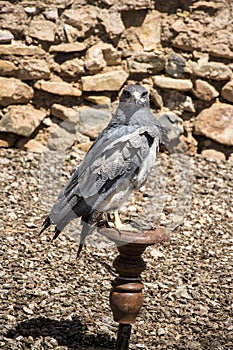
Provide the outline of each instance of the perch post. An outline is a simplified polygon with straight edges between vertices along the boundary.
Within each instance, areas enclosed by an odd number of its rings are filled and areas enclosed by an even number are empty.
[[[134,232],[120,231],[110,228],[99,228],[98,231],[116,244],[119,254],[114,260],[113,265],[118,275],[112,283],[112,289],[110,293],[110,304],[113,314],[114,320],[118,322],[119,324],[116,350],[128,350],[129,345],[131,326],[134,323],[143,303],[143,285],[140,274],[146,269],[146,264],[141,256],[145,250],[147,246],[169,241],[169,237],[164,227],[158,227],[154,230]]]

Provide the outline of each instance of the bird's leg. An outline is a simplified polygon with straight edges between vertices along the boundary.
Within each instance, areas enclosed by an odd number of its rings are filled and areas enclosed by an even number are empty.
[[[114,224],[116,228],[121,227],[123,224],[121,221],[118,210],[114,211]]]

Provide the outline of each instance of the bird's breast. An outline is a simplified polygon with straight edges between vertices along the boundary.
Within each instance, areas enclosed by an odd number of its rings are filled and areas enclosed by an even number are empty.
[[[137,188],[139,188],[144,184],[148,177],[150,173],[150,172],[154,165],[157,157],[158,143],[155,141],[154,141],[150,149],[147,157],[145,158],[141,164],[138,174],[137,179]]]

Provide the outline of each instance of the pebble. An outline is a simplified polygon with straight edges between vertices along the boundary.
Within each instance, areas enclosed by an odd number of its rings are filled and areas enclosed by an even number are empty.
[[[166,334],[166,330],[162,328],[159,328],[157,331],[158,336],[162,336]]]
[[[25,306],[24,305],[23,310],[26,314],[32,315],[33,313],[33,311],[29,308]]]
[[[156,249],[152,249],[154,250],[151,250],[150,255],[151,253],[151,256],[155,258],[159,258],[164,257],[164,253]]]
[[[24,224],[29,228],[35,228],[39,227],[35,224],[31,222],[28,222]]]
[[[24,11],[28,14],[30,15],[34,15],[36,13],[37,9],[36,7],[32,6],[33,7],[28,6],[26,7],[24,7]]]
[[[7,214],[8,220],[12,221],[17,219],[17,217],[16,213],[12,212],[11,212]]]
[[[127,209],[129,210],[127,211],[134,212],[138,209],[133,205],[130,205],[130,207],[129,205]]]

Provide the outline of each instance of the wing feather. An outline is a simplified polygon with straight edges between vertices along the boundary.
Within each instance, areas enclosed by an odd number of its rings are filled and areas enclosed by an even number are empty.
[[[130,179],[130,175],[137,169],[146,157],[149,151],[149,146],[146,138],[144,134],[148,128],[135,126],[126,126],[124,125],[112,131],[102,138],[101,142],[98,142],[97,147],[93,147],[92,149],[85,158],[79,169],[78,178],[73,179],[73,184],[76,183],[72,190],[77,194],[85,199],[91,197],[96,194],[100,194],[100,190],[107,180],[118,179],[126,177]]]

